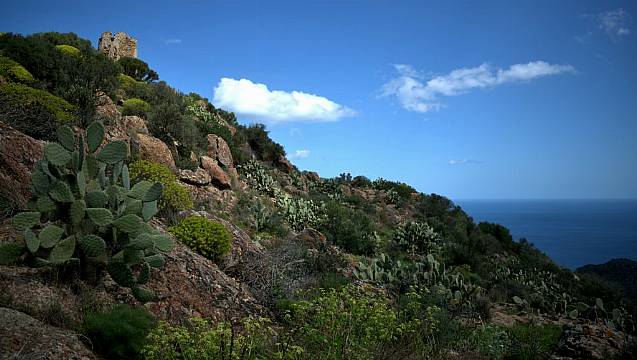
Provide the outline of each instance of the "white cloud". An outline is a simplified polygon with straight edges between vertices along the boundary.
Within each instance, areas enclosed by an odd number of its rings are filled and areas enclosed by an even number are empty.
[[[171,38],[169,39],[162,39],[162,42],[167,45],[170,45],[179,44],[183,41],[181,39],[175,38]]]
[[[255,83],[247,79],[222,78],[214,90],[214,103],[220,107],[226,108],[239,114],[256,118],[262,120],[273,122],[300,121],[336,121],[342,118],[355,115],[355,111],[330,100],[324,97],[299,91],[288,92],[279,90],[270,90],[265,84]]]
[[[482,163],[482,161],[470,159],[468,159],[464,158],[466,159],[462,159],[454,160],[456,159],[449,160],[449,165],[457,165],[474,164],[478,164]]]
[[[629,13],[621,8],[604,12],[597,15],[598,28],[605,32],[609,36],[613,39],[616,39],[623,36],[626,36],[630,34],[630,30],[627,25],[630,17]]]
[[[485,88],[512,82],[527,81],[542,77],[564,73],[574,73],[575,69],[569,65],[560,65],[550,64],[543,61],[536,61],[523,64],[515,64],[506,69],[494,69],[486,63],[476,67],[455,69],[446,75],[438,76],[426,80],[422,74],[415,70],[412,66],[403,64],[393,65],[398,73],[397,77],[384,84],[381,90],[383,96],[392,96],[397,98],[403,108],[407,110],[424,113],[444,107],[440,102],[440,97],[447,96],[456,96],[474,89]]]
[[[293,154],[291,154],[287,156],[291,159],[298,158],[308,158],[310,154],[310,150],[304,149],[300,150],[296,150]]]

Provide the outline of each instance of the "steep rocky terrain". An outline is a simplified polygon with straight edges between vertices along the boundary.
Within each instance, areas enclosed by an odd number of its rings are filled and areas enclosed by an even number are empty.
[[[182,95],[164,84],[119,76],[119,85],[95,96],[93,120],[106,124],[103,148],[109,143],[122,141],[126,144],[131,178],[164,182],[162,210],[148,224],[175,242],[161,268],[153,269],[145,288],[155,293],[153,301],[141,302],[107,273],[101,281],[87,281],[76,266],[31,267],[27,255],[0,267],[0,358],[86,359],[105,356],[91,338],[82,335],[87,317],[122,303],[140,306],[171,326],[180,326],[196,316],[249,333],[245,318],[270,318],[275,325],[271,335],[285,333],[284,342],[295,340],[303,350],[296,358],[505,358],[523,358],[526,350],[531,358],[592,359],[631,356],[634,325],[620,298],[558,266],[531,245],[514,241],[505,227],[486,223],[477,224],[450,200],[435,194],[422,194],[402,183],[345,174],[333,179],[322,178],[315,172],[299,172],[260,126],[246,127],[238,124],[233,114],[223,112],[196,94]],[[348,353],[346,340],[339,355],[325,355],[328,350],[299,335],[315,324],[311,314],[320,312],[322,305],[296,319],[298,310],[321,298],[319,288],[359,294],[338,300],[347,312],[351,299],[379,299],[378,304],[387,304],[387,328],[393,319],[401,318],[400,330],[383,338],[383,325],[368,329],[374,341]],[[2,244],[25,242],[25,236],[12,225],[11,217],[28,206],[34,190],[31,177],[53,136],[39,139],[27,135],[30,129],[5,110],[10,97],[0,94],[0,194],[4,211],[0,231]],[[222,225],[230,239],[230,248],[219,257],[206,257],[176,236],[174,227],[193,215]],[[151,111],[132,111],[126,101],[139,96],[147,100]],[[175,126],[173,116],[193,123],[189,133]],[[12,41],[0,41],[0,56],[11,56]],[[179,112],[161,107],[170,100],[181,104]],[[143,178],[159,165],[163,176]],[[84,136],[87,132],[78,119],[75,130]],[[6,86],[8,77],[1,73],[0,86]],[[403,307],[411,298],[418,298],[410,307]],[[413,339],[422,335],[424,343],[416,344]],[[364,319],[364,324],[374,324],[374,318]],[[405,320],[399,316],[415,312]]]

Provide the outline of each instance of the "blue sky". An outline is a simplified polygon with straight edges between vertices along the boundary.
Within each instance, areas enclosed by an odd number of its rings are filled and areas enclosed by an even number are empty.
[[[125,31],[139,40],[139,57],[149,63],[165,81],[185,92],[196,91],[225,108],[238,112],[241,122],[265,122],[297,166],[331,177],[346,172],[403,181],[426,193],[434,192],[456,199],[483,198],[637,198],[637,3],[632,1],[524,1],[461,2],[436,1],[106,1],[8,1],[3,1],[0,31],[27,33],[46,31],[74,32],[95,42],[103,31]]]

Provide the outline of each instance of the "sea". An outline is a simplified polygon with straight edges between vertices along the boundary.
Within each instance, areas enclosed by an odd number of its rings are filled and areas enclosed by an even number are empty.
[[[457,200],[453,201],[477,222],[486,221],[500,224],[509,228],[515,240],[525,238],[543,252],[550,256],[557,264],[573,270],[587,264],[599,264],[615,258],[628,258],[637,261],[637,200]]]

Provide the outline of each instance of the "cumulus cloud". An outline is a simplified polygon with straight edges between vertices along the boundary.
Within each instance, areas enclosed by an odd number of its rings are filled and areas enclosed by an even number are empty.
[[[288,155],[288,157],[292,159],[297,158],[308,158],[310,154],[310,150],[304,149],[300,150],[296,150],[293,154]]]
[[[616,39],[620,37],[630,35],[630,30],[628,27],[628,22],[630,16],[628,12],[621,8],[604,12],[597,15],[598,28],[600,29],[613,39]]]
[[[270,90],[265,84],[255,83],[247,79],[222,78],[214,90],[214,104],[226,108],[239,114],[256,118],[262,120],[273,122],[300,121],[336,121],[342,118],[355,115],[355,111],[328,99],[324,97],[299,91],[292,91]]]
[[[478,164],[482,163],[482,161],[470,159],[465,159],[467,158],[463,159],[455,159],[449,160],[449,165],[453,165],[451,166],[457,165],[474,164]]]
[[[399,75],[383,85],[381,91],[383,96],[395,97],[406,110],[424,113],[442,108],[441,97],[459,95],[474,89],[486,88],[508,83],[533,80],[537,78],[565,73],[574,73],[575,69],[569,65],[560,65],[552,64],[542,61],[536,61],[523,64],[515,64],[506,69],[495,69],[486,63],[472,68],[462,68],[454,70],[448,74],[434,77],[429,79],[409,65],[403,64],[393,65]]]

